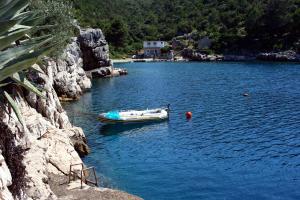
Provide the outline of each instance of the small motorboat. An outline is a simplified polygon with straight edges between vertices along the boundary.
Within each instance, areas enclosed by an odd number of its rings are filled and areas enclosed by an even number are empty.
[[[125,123],[139,123],[150,122],[167,120],[169,117],[169,105],[165,108],[150,109],[144,110],[137,110],[117,111],[112,111],[105,113],[100,114],[97,118],[101,121],[100,122],[108,124]]]

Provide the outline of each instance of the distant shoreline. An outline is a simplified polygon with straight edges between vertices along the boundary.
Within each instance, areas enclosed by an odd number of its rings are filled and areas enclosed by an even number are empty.
[[[153,62],[200,62],[198,63],[205,62],[244,62],[261,62],[280,63],[296,63],[294,64],[300,63],[300,60],[292,61],[287,61],[289,60],[283,61],[285,60],[280,61],[276,60],[266,60],[252,59],[248,59],[230,60],[188,60],[190,59],[176,60],[158,59],[157,60],[149,59],[112,59],[112,63],[115,64],[135,63],[139,63],[148,62],[146,63]]]
[[[225,55],[209,54],[204,54],[193,50],[189,50],[191,51],[187,51],[183,56],[185,57],[179,56],[181,57],[175,57],[175,59],[156,59],[150,58],[134,59],[130,58],[120,59],[112,59],[112,62],[116,64],[116,63],[120,63],[143,62],[165,62],[163,61],[172,62],[191,62],[189,61],[198,62],[244,62],[259,61],[276,62],[280,62],[299,63],[300,61],[300,54],[298,54],[294,51],[274,52],[261,53],[255,54],[242,55],[230,54]]]

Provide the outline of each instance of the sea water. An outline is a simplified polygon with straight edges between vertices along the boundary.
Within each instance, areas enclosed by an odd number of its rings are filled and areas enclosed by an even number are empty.
[[[92,89],[77,102],[64,105],[72,122],[84,129],[92,153],[84,158],[85,165],[95,166],[102,186],[123,190],[146,199],[191,199],[300,199],[300,65],[281,63],[185,63],[157,62],[159,63],[140,63],[120,64],[128,69],[129,75],[115,78],[94,80]],[[101,125],[96,118],[98,113],[121,109],[141,109],[162,107],[171,104],[170,120],[162,123],[116,126]],[[186,120],[185,114],[188,110],[194,114],[192,120]]]

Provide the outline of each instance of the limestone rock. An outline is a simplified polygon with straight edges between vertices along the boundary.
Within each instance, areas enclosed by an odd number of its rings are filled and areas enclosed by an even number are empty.
[[[21,125],[11,107],[6,103],[0,109],[0,124],[8,128],[13,143],[19,147],[25,152],[18,164],[22,165],[23,173],[25,169],[26,175],[27,185],[19,189],[22,195],[20,198],[29,200],[38,199],[44,200],[48,199],[53,200],[57,199],[56,195],[52,190],[49,185],[51,178],[48,174],[54,174],[60,176],[64,176],[69,173],[70,164],[75,164],[82,163],[80,156],[85,156],[89,151],[84,134],[81,128],[75,127],[71,124],[69,119],[60,102],[58,97],[65,96],[71,99],[77,99],[83,92],[91,87],[91,81],[82,67],[86,64],[95,68],[103,67],[107,70],[106,74],[114,74],[108,54],[108,45],[101,31],[97,29],[88,29],[81,32],[81,43],[83,47],[79,46],[78,38],[73,38],[72,42],[66,49],[62,58],[58,59],[45,58],[44,64],[34,65],[35,70],[30,71],[27,78],[41,88],[44,98],[38,96],[20,87],[12,86],[11,90],[12,96],[15,100],[22,114],[24,121],[24,126]],[[10,169],[11,174],[3,158],[5,155],[0,153],[0,199],[9,200],[13,199],[12,195],[7,188],[10,184],[14,184],[14,171]],[[129,195],[118,191],[124,200]]]
[[[59,199],[64,200],[76,200],[80,199],[91,200],[142,200],[139,197],[132,195],[119,191],[105,188],[101,188],[93,187],[87,185],[83,185],[83,187],[81,190],[81,184],[80,180],[74,181],[68,184],[64,184],[62,185],[58,183],[64,183],[68,182],[67,178],[62,176],[54,175],[56,174],[51,174],[50,177],[50,186],[53,192],[56,194]]]
[[[82,67],[83,65],[82,54],[78,43],[76,38],[73,38],[71,43],[67,46],[62,57],[55,62],[51,61],[48,61],[48,66],[53,68],[54,87],[59,97],[60,96],[64,95],[70,98],[77,99],[81,96],[83,92],[91,88],[91,80],[86,76],[85,72]]]
[[[35,72],[31,72],[29,78],[39,86],[45,88],[43,95],[48,98],[38,97],[34,94],[25,90],[19,90],[16,86],[15,90],[12,94],[17,101],[19,109],[20,109],[26,126],[24,130],[15,116],[13,111],[6,106],[7,110],[0,109],[0,119],[3,124],[7,126],[11,133],[16,136],[15,143],[26,149],[22,163],[26,166],[27,187],[23,189],[23,199],[58,199],[51,190],[48,183],[48,173],[67,174],[71,163],[82,163],[80,158],[74,147],[71,137],[75,138],[79,141],[86,145],[86,140],[82,129],[78,128],[72,126],[66,114],[61,105],[54,89],[52,86],[54,80],[53,77],[55,74],[53,69],[43,66],[42,69],[47,73]],[[0,192],[2,196],[7,195],[6,189]],[[3,181],[6,185],[8,183]]]
[[[105,39],[104,35],[100,29],[92,29],[88,28],[90,29],[82,29],[78,38],[78,42],[79,42],[82,54],[83,62],[83,69],[87,71],[89,71],[98,68],[110,66],[112,65],[111,61],[109,59],[109,49],[107,41]]]
[[[255,56],[251,55],[236,55],[226,54],[228,55],[224,55],[224,61],[235,61],[233,62],[238,61],[236,62],[243,61],[254,61],[256,59]]]
[[[298,56],[295,51],[283,51],[285,52],[280,52],[262,53],[258,54],[257,57],[258,60],[271,61],[277,61],[281,62],[284,61],[299,62],[300,60],[299,54]]]
[[[59,172],[65,175],[68,175],[71,163],[72,164],[77,164],[82,163],[82,162],[78,154],[75,150],[68,133],[69,130],[65,129],[67,130],[52,130],[47,132],[47,133],[42,139],[47,145],[46,158],[49,164],[53,165]]]
[[[91,78],[103,78],[112,77],[113,73],[113,69],[110,65],[110,67],[103,67],[99,68],[89,71],[87,71],[87,76]]]
[[[7,200],[13,200],[12,194],[10,192],[7,187],[11,185],[12,183],[12,178],[9,170],[3,156],[2,157],[1,150],[0,151],[0,199]]]
[[[90,150],[87,144],[87,142],[84,134],[82,129],[77,127],[75,127],[73,128],[68,130],[68,133],[72,143],[73,144],[75,149],[81,158],[89,154]]]
[[[220,61],[224,59],[224,57],[220,55],[209,55],[205,53],[199,52],[192,49],[186,48],[182,51],[182,56],[186,59],[188,59],[192,61]]]

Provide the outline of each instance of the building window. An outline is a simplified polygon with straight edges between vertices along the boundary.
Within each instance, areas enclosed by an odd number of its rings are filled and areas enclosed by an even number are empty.
[[[150,47],[151,43],[150,42],[147,43]]]
[[[154,42],[154,45],[158,44],[156,43],[158,42]]]

